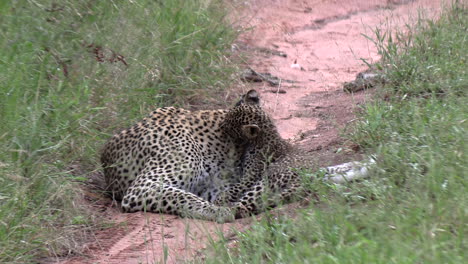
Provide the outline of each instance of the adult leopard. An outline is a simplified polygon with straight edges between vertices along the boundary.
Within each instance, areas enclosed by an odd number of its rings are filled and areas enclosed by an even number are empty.
[[[212,203],[226,187],[239,182],[242,176],[241,167],[242,161],[248,142],[243,139],[255,137],[259,127],[247,125],[240,128],[244,136],[233,137],[227,123],[226,116],[229,110],[209,110],[191,111],[179,108],[167,107],[157,109],[141,121],[129,128],[115,135],[105,144],[101,157],[107,189],[111,192],[114,198],[122,201],[122,209],[126,212],[131,212],[143,210],[160,213],[178,214],[178,215],[222,222],[233,220],[233,214],[232,209],[221,205],[216,205]],[[257,92],[251,90],[244,97],[248,97],[249,102],[258,98]],[[254,107],[246,102],[232,108],[238,110]]]

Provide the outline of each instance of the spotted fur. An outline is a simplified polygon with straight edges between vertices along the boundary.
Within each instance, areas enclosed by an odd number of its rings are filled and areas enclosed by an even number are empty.
[[[241,217],[263,211],[302,192],[300,178],[293,168],[304,166],[304,156],[299,154],[284,140],[280,136],[271,118],[262,110],[257,92],[251,89],[231,110],[210,110],[192,111],[171,107],[157,109],[137,124],[113,136],[104,147],[101,160],[108,189],[115,199],[120,201],[123,211],[128,212],[143,211],[174,214],[182,216],[222,222],[231,221],[236,217]]]
[[[240,127],[241,134],[233,134],[232,127],[226,117],[238,112],[261,111],[257,103],[240,103],[230,110],[212,110],[192,111],[171,107],[157,109],[141,121],[129,128],[113,136],[104,147],[101,157],[107,188],[115,199],[121,201],[122,208],[125,212],[146,211],[179,215],[223,222],[234,219],[232,209],[226,206],[213,204],[220,194],[241,181],[243,161],[250,140],[256,136],[245,133],[255,133],[256,128]]]

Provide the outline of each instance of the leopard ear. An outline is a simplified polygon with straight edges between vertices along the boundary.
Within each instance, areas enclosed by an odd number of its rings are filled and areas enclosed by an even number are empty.
[[[258,94],[256,90],[251,90],[246,93],[247,94],[242,95],[240,99],[235,105],[236,107],[244,104],[255,105],[259,105],[260,103],[260,99]]]
[[[260,133],[260,128],[256,125],[243,125],[242,128],[242,132],[245,137],[249,139],[255,139]]]
[[[245,103],[248,104],[255,105],[259,105],[260,103],[260,99],[259,95],[257,91],[252,89],[253,90],[248,91],[245,96],[244,99]]]

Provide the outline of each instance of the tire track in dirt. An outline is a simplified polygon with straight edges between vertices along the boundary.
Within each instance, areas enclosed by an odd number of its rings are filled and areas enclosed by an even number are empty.
[[[245,89],[255,88],[260,91],[266,110],[272,115],[283,137],[293,139],[313,155],[317,155],[321,166],[336,164],[351,158],[337,153],[331,147],[342,146],[342,141],[338,135],[340,129],[354,118],[353,112],[359,104],[367,99],[368,92],[360,92],[352,95],[342,92],[342,84],[355,78],[356,74],[366,69],[366,65],[362,62],[361,58],[374,63],[378,58],[377,51],[369,41],[364,38],[362,34],[372,36],[372,29],[386,22],[389,28],[405,25],[411,15],[416,15],[418,7],[426,8],[430,17],[440,9],[440,1],[421,0],[409,1],[400,0],[346,1],[318,0],[303,1],[295,0],[250,0],[241,9],[242,16],[251,19],[243,25],[254,28],[239,38],[240,43],[251,48],[252,54],[248,62],[249,66],[259,72],[268,72],[281,78],[294,81],[294,83],[281,82],[280,87],[271,87],[266,84],[249,84]],[[71,264],[86,263],[178,263],[198,257],[211,239],[216,240],[221,233],[226,238],[233,234],[232,229],[243,230],[248,228],[253,219],[241,219],[233,223],[221,224],[198,220],[180,218],[176,216],[139,213],[123,214],[108,204],[102,216],[117,224],[114,227],[97,231],[95,241],[87,245],[83,255],[60,260],[49,261]],[[290,68],[293,63],[300,64],[299,68]],[[281,90],[287,92],[282,94],[270,92]],[[287,57],[277,55],[287,53]],[[270,49],[275,52],[263,52]]]

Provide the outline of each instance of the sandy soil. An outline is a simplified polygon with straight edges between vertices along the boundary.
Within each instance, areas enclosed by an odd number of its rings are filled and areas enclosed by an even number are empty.
[[[360,92],[352,95],[342,92],[343,83],[354,79],[358,73],[367,69],[362,59],[371,63],[377,61],[379,57],[375,48],[362,34],[372,36],[372,30],[377,26],[383,25],[392,29],[411,22],[420,7],[424,7],[429,16],[434,16],[440,8],[440,1],[436,0],[367,0],[334,1],[330,0],[252,0],[246,2],[240,9],[245,22],[243,26],[253,28],[241,36],[237,43],[252,54],[247,65],[258,72],[266,72],[283,79],[279,85],[271,86],[265,82],[249,84],[245,89],[256,88],[261,94],[265,108],[275,120],[281,134],[285,138],[290,139],[312,155],[316,155],[320,166],[330,165],[349,160],[356,155],[351,151],[336,153],[343,145],[343,141],[338,135],[345,125],[353,120],[355,107],[368,99],[369,92]],[[101,202],[94,205],[102,211],[102,216],[118,224],[114,227],[96,232],[94,241],[84,245],[84,255],[50,261],[70,264],[75,263],[176,263],[199,256],[211,239],[216,239],[221,233],[226,237],[233,236],[233,229],[244,230],[253,219],[242,219],[226,225],[191,219],[182,219],[176,216],[138,213],[130,214],[123,214],[109,202]]]

